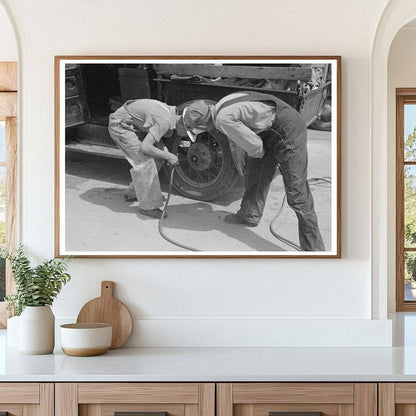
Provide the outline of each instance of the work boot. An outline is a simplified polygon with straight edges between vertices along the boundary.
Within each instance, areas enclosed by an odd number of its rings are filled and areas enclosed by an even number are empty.
[[[229,214],[224,217],[224,222],[228,223],[229,224],[237,224],[246,225],[250,227],[256,227],[258,224],[254,222],[249,221],[245,219],[238,214]]]
[[[153,209],[147,210],[139,208],[139,213],[143,215],[148,216],[155,219],[160,219],[162,216],[163,211],[160,209]],[[168,217],[167,216],[166,212],[164,218]]]

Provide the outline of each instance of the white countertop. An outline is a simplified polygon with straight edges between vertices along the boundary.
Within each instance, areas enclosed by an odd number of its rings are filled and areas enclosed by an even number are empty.
[[[121,348],[96,357],[69,357],[57,349],[53,355],[21,355],[14,349],[6,348],[5,331],[0,331],[0,381],[74,382],[89,381],[139,382],[194,381],[218,382],[227,381],[389,381],[416,381],[416,347],[379,348]]]

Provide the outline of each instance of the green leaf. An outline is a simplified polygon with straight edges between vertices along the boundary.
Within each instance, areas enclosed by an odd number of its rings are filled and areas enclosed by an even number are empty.
[[[23,246],[21,245],[15,250],[9,252],[3,249],[0,250],[0,257],[8,259],[10,263],[16,285],[16,293],[7,297],[7,308],[14,309],[15,315],[20,315],[25,306],[38,306],[51,305],[63,287],[72,278],[68,272],[68,264],[69,258],[46,260],[35,267],[31,266],[30,262]]]

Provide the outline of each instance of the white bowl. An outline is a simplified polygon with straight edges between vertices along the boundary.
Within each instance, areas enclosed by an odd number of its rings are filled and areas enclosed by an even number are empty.
[[[76,356],[90,356],[103,354],[111,347],[112,335],[112,327],[110,324],[100,323],[75,323],[69,324],[61,325],[60,330],[61,348],[67,355]]]

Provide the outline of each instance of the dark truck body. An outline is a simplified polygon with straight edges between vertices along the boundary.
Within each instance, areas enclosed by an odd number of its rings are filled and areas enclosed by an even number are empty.
[[[247,90],[270,94],[283,100],[298,110],[308,126],[315,122],[320,116],[326,101],[330,100],[331,75],[330,66],[295,65],[267,66],[250,65],[174,64],[134,65],[128,64],[84,64],[66,66],[66,149],[70,152],[79,152],[108,157],[123,158],[122,152],[115,146],[107,131],[108,115],[129,99],[152,98],[183,108],[183,104],[195,100],[203,99],[215,102],[230,93]],[[175,187],[182,195],[201,200],[211,200],[217,198],[230,187],[238,173],[242,174],[242,162],[240,154],[230,147],[228,140],[218,132],[203,134],[194,146],[185,138],[174,137],[164,141],[170,150],[177,153],[181,162],[175,180]]]
[[[308,127],[318,118],[331,84],[328,78],[328,66],[322,67],[322,79],[318,88],[307,91],[299,91],[298,82],[302,85],[309,82],[313,77],[314,70],[310,67],[269,66],[269,67],[229,65],[231,66],[176,64],[154,65],[157,76],[157,95],[158,99],[172,105],[177,105],[191,100],[206,99],[217,101],[229,94],[240,91],[254,91],[274,95],[298,110]]]

